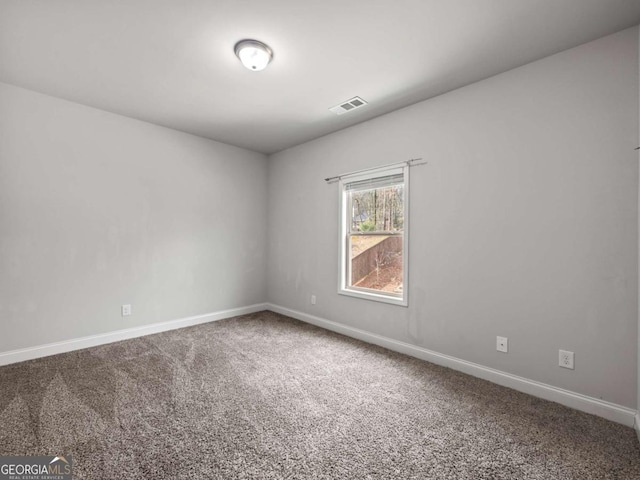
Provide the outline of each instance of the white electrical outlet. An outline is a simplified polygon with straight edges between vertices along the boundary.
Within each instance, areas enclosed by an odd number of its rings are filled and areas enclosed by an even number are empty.
[[[497,351],[508,353],[508,338],[506,337],[502,337],[498,336],[497,338],[496,347]]]
[[[317,304],[316,303],[316,296],[312,294],[310,298],[310,303],[313,305]]]
[[[121,310],[121,314],[123,317],[132,315],[132,309],[131,305],[122,305]]]
[[[574,352],[567,351],[563,350],[559,350],[559,366],[565,368],[570,369],[574,369]]]

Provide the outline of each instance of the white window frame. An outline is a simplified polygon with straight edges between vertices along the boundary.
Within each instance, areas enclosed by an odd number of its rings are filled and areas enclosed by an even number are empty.
[[[369,170],[365,172],[346,175],[339,178],[339,249],[338,282],[338,294],[369,300],[406,307],[408,306],[409,278],[409,172],[409,165],[403,164],[388,166]],[[403,173],[403,199],[404,215],[403,234],[403,284],[402,295],[386,294],[375,290],[358,287],[348,286],[351,266],[350,252],[348,248],[349,243],[348,239],[351,217],[348,211],[349,202],[347,198],[348,193],[345,189],[345,185],[351,182],[386,176],[399,172]]]

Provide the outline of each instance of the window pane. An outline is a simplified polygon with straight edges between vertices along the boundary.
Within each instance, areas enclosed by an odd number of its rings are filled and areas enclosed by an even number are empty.
[[[396,185],[388,187],[349,192],[351,211],[351,219],[350,226],[351,232],[391,232],[398,233],[403,231],[404,222],[403,191],[403,185]]]
[[[351,268],[351,286],[376,290],[392,294],[402,294],[403,282],[403,234],[395,235],[351,235],[350,240]]]
[[[403,231],[404,225],[403,184],[363,190],[353,190],[348,193],[351,217],[349,227],[348,247],[350,263],[350,273],[348,286],[375,290],[393,295],[401,295],[403,286]]]

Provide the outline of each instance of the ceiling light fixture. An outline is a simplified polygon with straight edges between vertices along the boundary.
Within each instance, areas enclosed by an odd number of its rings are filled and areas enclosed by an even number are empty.
[[[235,45],[234,50],[236,55],[247,69],[254,71],[259,71],[264,69],[272,59],[273,53],[271,49],[265,44],[256,40],[246,39],[248,40],[242,40]]]

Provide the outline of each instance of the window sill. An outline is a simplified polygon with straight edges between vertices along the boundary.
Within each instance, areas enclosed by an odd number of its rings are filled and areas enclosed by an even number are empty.
[[[404,298],[381,294],[368,291],[363,289],[361,290],[340,288],[337,294],[383,303],[405,307],[408,307],[408,300],[406,297],[406,293]]]

